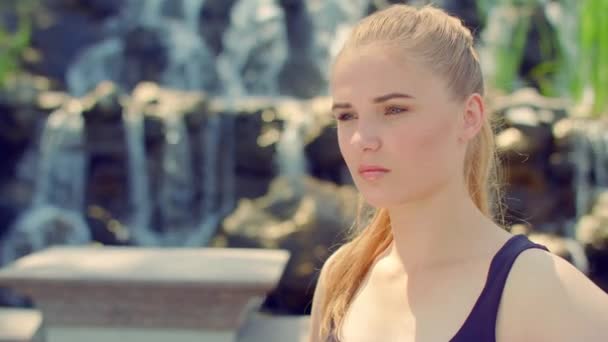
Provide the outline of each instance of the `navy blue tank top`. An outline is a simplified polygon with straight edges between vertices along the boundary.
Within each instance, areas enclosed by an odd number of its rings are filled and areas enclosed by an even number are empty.
[[[537,248],[549,251],[545,246],[532,242],[524,234],[518,234],[511,237],[499,250],[494,256],[491,262],[484,287],[468,317],[450,342],[495,342],[496,320],[503,290],[509,273],[511,268],[519,254],[528,249],[533,248]],[[333,334],[328,338],[328,342],[337,342],[338,340]]]
[[[504,287],[511,268],[519,254],[528,249],[533,248],[537,248],[549,251],[546,247],[540,244],[534,243],[528,239],[525,235],[519,234],[511,237],[494,256],[491,262],[484,287],[468,317],[457,333],[450,341],[453,342],[467,342],[471,341],[482,342],[495,342],[496,319]]]

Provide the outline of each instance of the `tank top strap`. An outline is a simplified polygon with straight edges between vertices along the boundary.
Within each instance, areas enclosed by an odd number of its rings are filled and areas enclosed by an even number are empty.
[[[492,259],[484,287],[467,319],[459,331],[451,340],[451,342],[477,341],[480,342],[495,342],[496,319],[503,291],[511,268],[519,254],[528,249],[537,248],[549,251],[545,246],[530,241],[526,235],[519,234],[511,237],[500,249]]]

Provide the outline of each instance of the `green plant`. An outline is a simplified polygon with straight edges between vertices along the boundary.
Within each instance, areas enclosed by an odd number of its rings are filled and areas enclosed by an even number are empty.
[[[506,92],[512,92],[517,86],[519,69],[523,55],[534,11],[542,0],[478,0],[477,5],[479,16],[486,25],[481,37],[482,43],[480,50],[484,72],[489,84],[492,88]]]
[[[584,103],[588,108],[584,114],[595,118],[608,113],[608,21],[604,20],[603,15],[608,12],[608,2],[604,0],[559,0],[551,3],[546,14],[558,35],[559,57],[556,62],[557,67],[554,83],[558,95],[566,96],[578,104]]]
[[[482,38],[482,60],[486,59],[484,71],[491,87],[506,92],[514,91],[518,77],[518,73],[528,33],[533,20],[539,32],[540,38],[539,45],[543,56],[549,56],[552,49],[556,49],[558,53],[556,58],[549,58],[534,68],[528,76],[538,82],[542,95],[567,97],[577,104],[590,102],[587,114],[596,117],[608,114],[608,21],[603,18],[608,11],[608,1],[604,0],[477,0],[477,6],[480,18],[486,23]],[[533,14],[536,9],[542,9],[550,24],[536,20]]]
[[[580,3],[580,30],[579,34],[580,40],[580,58],[579,63],[582,68],[583,82],[584,86],[590,87],[593,93],[593,98],[592,115],[597,116],[608,113],[608,22],[605,17],[608,12],[608,2],[604,0],[585,0]],[[575,95],[580,99],[581,93],[580,85],[578,85],[579,89],[576,89]]]
[[[34,0],[21,1],[14,3],[8,3],[14,5],[14,9],[18,17],[18,22],[15,30],[10,30],[0,22],[0,87],[5,86],[8,77],[18,72],[21,66],[20,62],[24,51],[29,47],[32,29],[31,18],[31,11],[34,4]],[[1,3],[0,9],[8,7],[7,3]]]

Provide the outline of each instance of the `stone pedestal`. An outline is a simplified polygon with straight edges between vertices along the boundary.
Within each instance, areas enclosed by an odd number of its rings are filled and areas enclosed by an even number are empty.
[[[298,316],[272,316],[257,312],[252,312],[239,331],[239,335],[236,342],[308,342],[310,333],[310,316],[306,315]]]
[[[42,314],[48,342],[95,341],[164,341],[179,342],[202,341],[232,342],[247,315],[278,282],[289,256],[288,252],[277,250],[205,248],[197,249],[174,248],[170,249],[129,247],[55,247],[23,258],[0,271],[0,286],[7,286],[22,294],[30,296]]]
[[[36,310],[5,308],[0,308],[0,342],[40,342],[44,341],[43,331],[41,328],[42,318],[40,313]]]

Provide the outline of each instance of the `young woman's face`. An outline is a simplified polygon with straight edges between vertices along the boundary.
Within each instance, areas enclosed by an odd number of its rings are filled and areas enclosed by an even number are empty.
[[[339,146],[356,186],[369,204],[376,207],[388,208],[407,202],[424,198],[451,182],[461,181],[465,147],[459,138],[461,134],[463,103],[452,98],[445,81],[423,65],[396,53],[392,53],[386,48],[370,46],[349,51],[339,57],[332,72],[331,89],[333,100],[333,115],[336,120]]]

